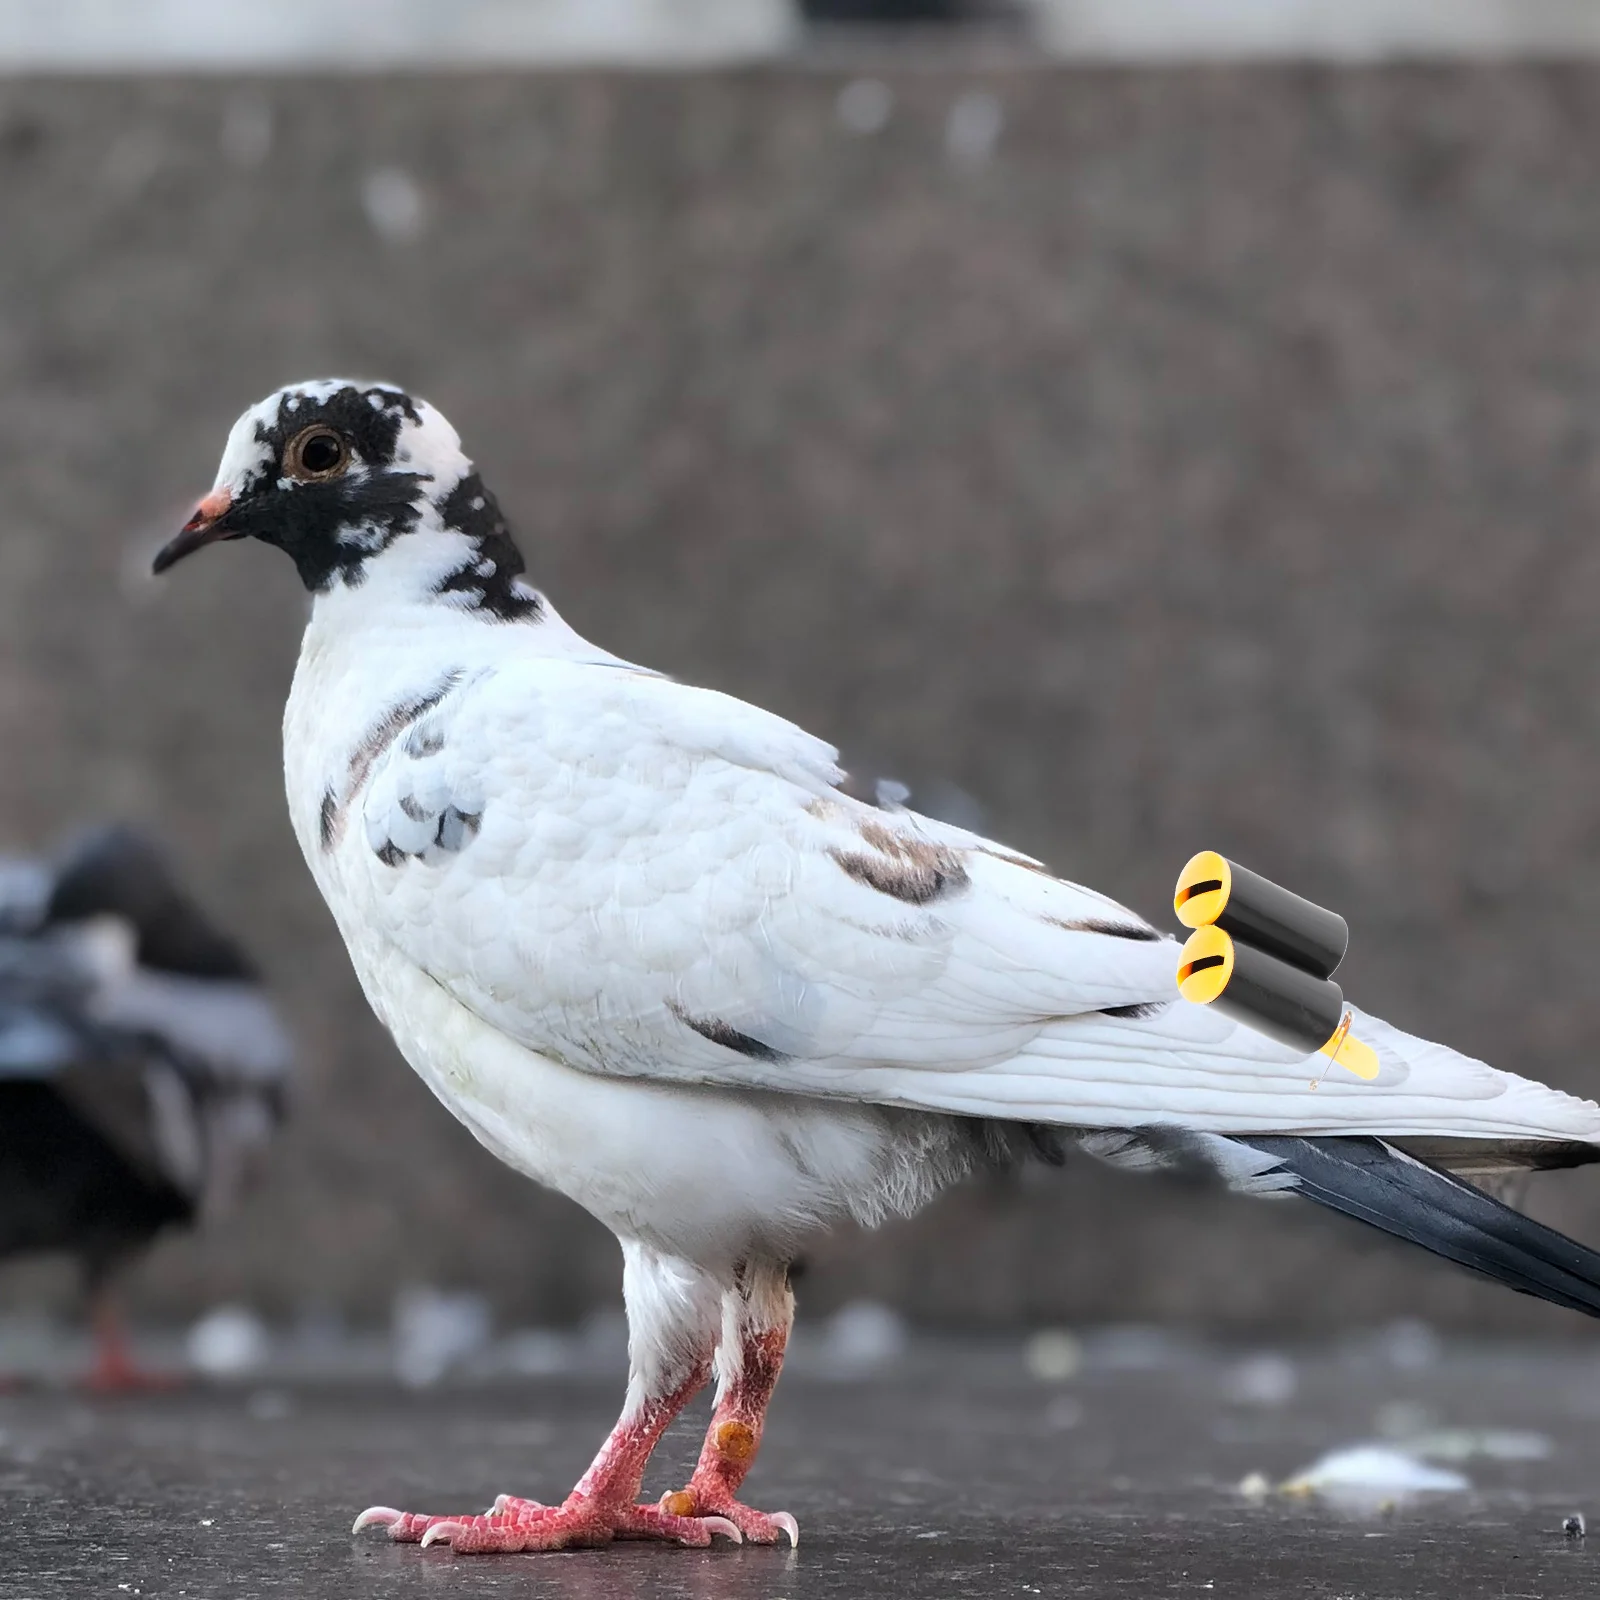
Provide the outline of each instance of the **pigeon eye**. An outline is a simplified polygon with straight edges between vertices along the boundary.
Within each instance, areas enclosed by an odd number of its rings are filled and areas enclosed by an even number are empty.
[[[303,430],[291,440],[284,451],[284,474],[299,481],[320,481],[337,477],[347,468],[350,458],[350,447],[341,435],[322,425],[314,425]]]

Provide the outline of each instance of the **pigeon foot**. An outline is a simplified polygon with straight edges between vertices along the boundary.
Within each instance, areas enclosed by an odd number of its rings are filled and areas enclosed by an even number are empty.
[[[183,1379],[176,1374],[148,1371],[134,1360],[116,1302],[109,1292],[102,1290],[95,1295],[91,1312],[95,1351],[94,1364],[80,1379],[80,1386],[88,1392],[101,1395],[127,1395],[171,1390],[182,1386]]]
[[[797,1520],[788,1512],[766,1513],[737,1501],[730,1495],[715,1495],[692,1485],[686,1489],[667,1493],[662,1497],[660,1508],[663,1512],[678,1516],[725,1519],[736,1527],[746,1541],[757,1544],[775,1544],[786,1538],[792,1548],[798,1546],[799,1532]]]
[[[448,1544],[456,1553],[511,1553],[600,1547],[618,1539],[661,1541],[705,1548],[719,1534],[738,1544],[744,1538],[737,1523],[723,1515],[677,1515],[658,1506],[606,1502],[575,1493],[558,1507],[501,1494],[486,1513],[450,1516],[408,1513],[381,1506],[370,1507],[356,1519],[352,1532],[383,1525],[392,1540],[423,1545]]]

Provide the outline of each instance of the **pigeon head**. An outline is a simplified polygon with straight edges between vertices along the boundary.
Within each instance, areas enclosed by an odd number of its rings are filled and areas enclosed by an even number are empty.
[[[179,533],[154,559],[157,574],[209,543],[252,537],[285,550],[313,595],[360,585],[383,555],[405,540],[417,559],[407,564],[408,575],[431,596],[498,621],[536,616],[542,602],[521,577],[523,563],[496,504],[463,451],[454,428],[434,407],[393,387],[329,379],[290,385],[245,411],[229,433],[214,487]]]

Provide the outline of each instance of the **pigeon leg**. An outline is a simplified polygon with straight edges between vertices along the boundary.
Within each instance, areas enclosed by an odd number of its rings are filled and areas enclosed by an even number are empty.
[[[376,1525],[387,1527],[390,1538],[399,1542],[446,1543],[459,1553],[546,1551],[604,1545],[615,1539],[657,1539],[692,1546],[708,1546],[717,1532],[737,1541],[741,1535],[736,1524],[719,1516],[673,1515],[658,1507],[636,1504],[646,1463],[661,1435],[710,1374],[704,1363],[672,1394],[650,1401],[631,1416],[625,1412],[582,1479],[560,1506],[551,1506],[509,1495],[500,1495],[486,1513],[451,1516],[425,1515],[372,1506],[357,1518],[353,1531]]]
[[[177,1379],[169,1374],[151,1373],[138,1366],[132,1358],[122,1317],[114,1293],[101,1286],[93,1291],[90,1304],[90,1317],[95,1349],[94,1363],[82,1380],[84,1388],[97,1393],[114,1394],[173,1388],[177,1386]]]
[[[767,1407],[780,1374],[793,1314],[793,1299],[784,1267],[759,1268],[747,1265],[738,1289],[725,1298],[723,1335],[717,1353],[718,1398],[699,1460],[686,1488],[663,1496],[661,1509],[675,1515],[724,1517],[738,1527],[744,1538],[757,1543],[775,1543],[786,1536],[792,1546],[798,1543],[798,1523],[788,1512],[764,1513],[743,1504],[735,1498],[755,1459],[760,1444]]]
[[[718,1533],[738,1543],[742,1536],[737,1523],[719,1514],[689,1515],[638,1502],[645,1468],[657,1443],[678,1414],[709,1379],[720,1295],[717,1284],[693,1267],[626,1242],[624,1285],[630,1320],[630,1387],[623,1414],[582,1479],[559,1506],[501,1494],[485,1513],[451,1516],[423,1515],[374,1506],[356,1518],[354,1533],[370,1526],[385,1526],[392,1540],[425,1544],[445,1543],[458,1553],[544,1551],[605,1545],[615,1539],[651,1539],[703,1547]]]

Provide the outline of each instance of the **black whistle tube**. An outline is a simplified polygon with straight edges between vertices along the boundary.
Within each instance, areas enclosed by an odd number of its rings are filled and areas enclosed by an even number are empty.
[[[1223,992],[1211,1003],[1214,1009],[1289,1047],[1313,1054],[1331,1039],[1341,1023],[1345,1007],[1340,986],[1235,940],[1233,971]]]
[[[1330,978],[1346,954],[1349,937],[1348,925],[1340,915],[1303,898],[1230,860],[1231,890],[1216,925],[1229,934],[1238,946],[1253,947],[1320,979]]]

